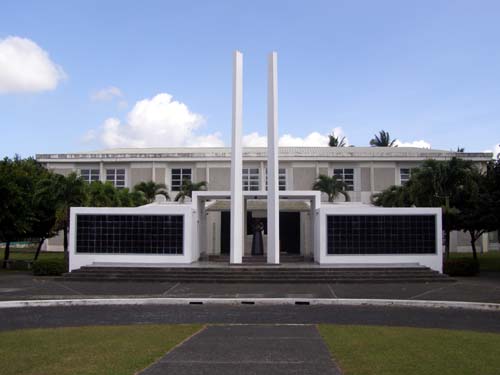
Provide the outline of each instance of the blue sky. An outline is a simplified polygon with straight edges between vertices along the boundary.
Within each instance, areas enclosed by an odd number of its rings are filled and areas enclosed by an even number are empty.
[[[267,54],[274,49],[279,55],[279,131],[290,144],[316,144],[334,129],[347,137],[351,145],[366,146],[373,134],[384,128],[404,143],[423,141],[438,149],[455,149],[460,145],[468,151],[493,150],[500,140],[500,1],[257,1],[4,1],[0,7],[0,155],[72,152],[123,146],[229,145],[231,118],[231,54],[236,48],[244,53],[244,133],[248,144],[259,144],[266,132],[266,72]],[[42,81],[39,72],[49,75]],[[41,58],[31,64],[28,59]],[[26,53],[31,47],[36,53]]]

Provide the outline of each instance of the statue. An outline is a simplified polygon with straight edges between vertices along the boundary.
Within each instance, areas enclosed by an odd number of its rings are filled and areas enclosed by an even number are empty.
[[[263,237],[262,232],[264,228],[263,222],[258,219],[254,219],[252,224],[253,235],[252,244],[251,255],[262,255],[264,254],[263,247]]]

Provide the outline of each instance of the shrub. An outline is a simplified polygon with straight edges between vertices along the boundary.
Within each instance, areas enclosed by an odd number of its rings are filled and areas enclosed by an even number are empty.
[[[33,274],[39,276],[57,276],[61,275],[67,271],[64,259],[49,259],[43,260],[38,260],[33,263]]]
[[[478,261],[471,258],[457,258],[455,259],[449,259],[444,261],[443,270],[444,273],[450,276],[474,276],[478,274],[480,269]]]

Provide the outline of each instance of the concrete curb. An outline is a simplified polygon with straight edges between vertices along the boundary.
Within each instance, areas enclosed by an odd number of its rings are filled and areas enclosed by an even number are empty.
[[[403,307],[434,308],[451,308],[471,310],[490,311],[500,311],[500,304],[494,303],[447,301],[407,300],[381,299],[332,299],[314,298],[310,299],[304,298],[110,298],[106,299],[100,298],[88,298],[82,299],[32,300],[0,301],[0,309],[28,307],[81,306],[102,306],[125,305],[234,305],[259,305],[263,306],[282,305],[303,305],[326,306],[360,306]]]

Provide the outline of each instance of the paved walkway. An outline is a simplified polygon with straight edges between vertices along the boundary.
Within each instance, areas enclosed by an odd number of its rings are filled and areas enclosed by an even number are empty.
[[[0,300],[50,299],[108,297],[150,297],[239,298],[348,298],[403,299],[500,303],[500,273],[484,274],[480,277],[466,278],[458,278],[456,283],[404,283],[362,284],[232,284],[210,283],[168,283],[134,282],[90,282],[70,281],[54,278],[35,278],[29,273],[0,271]]]
[[[174,374],[178,375],[211,374],[223,375],[228,374],[248,375],[285,374],[290,375],[294,374],[309,375],[323,374],[338,375],[342,374],[331,358],[331,355],[315,326],[254,325],[233,325],[231,326],[210,326],[188,340],[167,354],[157,362],[140,373],[140,375],[155,375]]]
[[[408,307],[347,306],[293,305],[271,305],[267,306],[251,305],[172,305],[168,306],[156,305],[146,305],[124,306],[109,306],[25,307],[0,309],[0,331],[28,328],[46,328],[72,326],[99,325],[156,324],[204,323],[213,324],[350,324],[419,327],[469,330],[489,332],[500,332],[500,311],[481,311],[457,309],[431,309]]]

